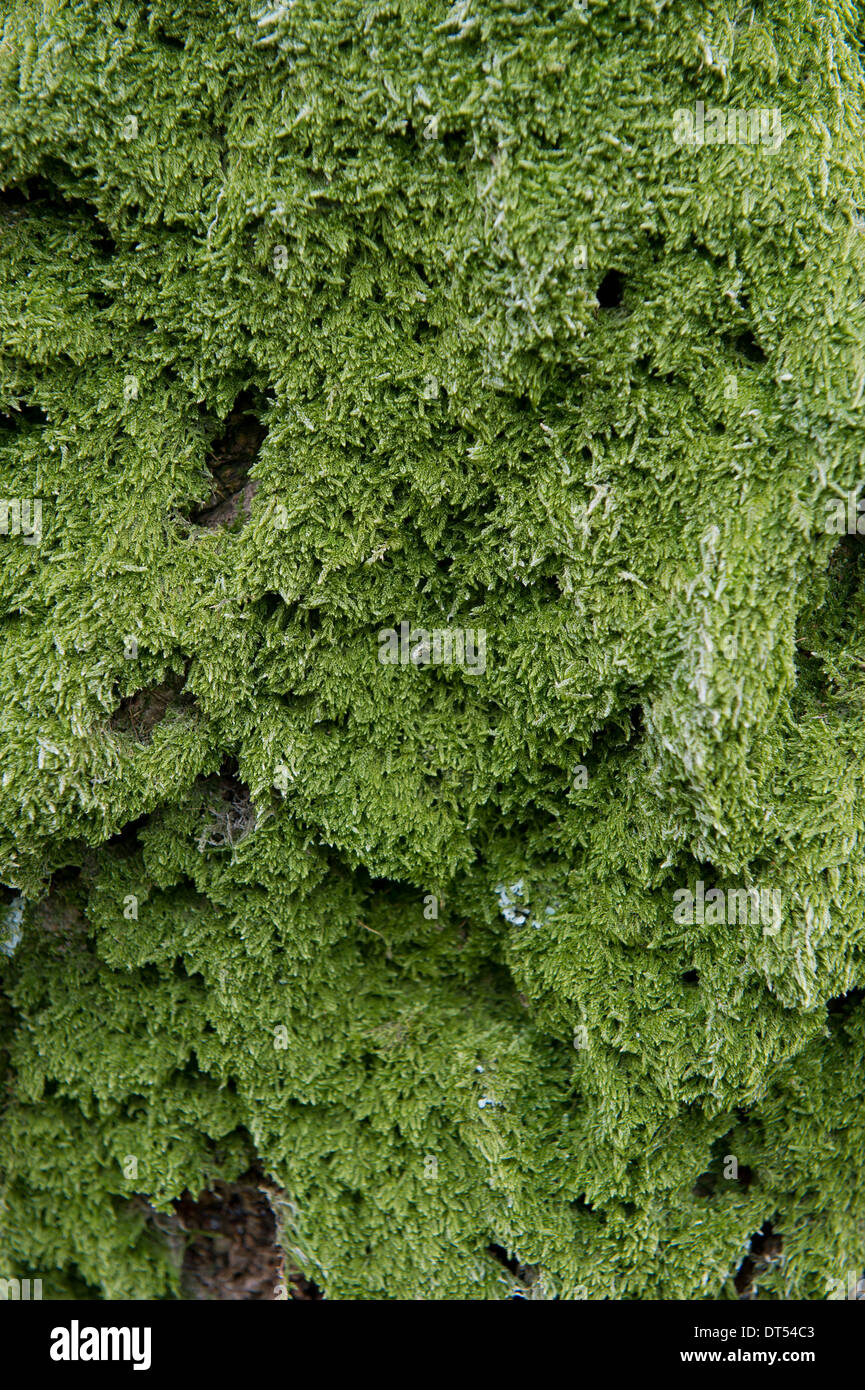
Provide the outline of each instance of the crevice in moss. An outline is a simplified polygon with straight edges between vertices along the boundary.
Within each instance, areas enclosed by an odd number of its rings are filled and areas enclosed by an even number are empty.
[[[865,989],[859,988],[853,988],[844,994],[828,1000],[826,1005],[827,1015],[831,1017],[847,1017],[856,1010],[860,1008],[865,997]]]
[[[757,1286],[760,1278],[780,1264],[783,1252],[783,1236],[775,1231],[771,1222],[767,1221],[758,1233],[752,1236],[749,1245],[749,1250],[734,1277],[734,1286],[739,1297],[743,1301],[756,1299],[758,1295]]]
[[[515,1296],[525,1296],[537,1279],[539,1270],[536,1266],[524,1266],[502,1246],[494,1242],[487,1245],[487,1253],[511,1275],[518,1286],[515,1290]]]
[[[586,750],[586,755],[596,756],[602,762],[603,755],[614,749],[622,750],[635,748],[642,740],[644,733],[644,718],[642,705],[634,705],[613,717],[593,736],[590,749]]]
[[[55,869],[51,876],[45,896],[32,907],[32,920],[37,929],[56,938],[57,948],[63,954],[71,952],[76,953],[86,950],[90,929],[85,914],[85,909],[89,890],[86,874],[80,865],[72,864]]]
[[[271,591],[264,593],[257,601],[258,606],[262,616],[267,621],[276,616],[279,611],[286,606],[281,594]]]
[[[763,363],[767,360],[765,351],[757,341],[754,333],[750,330],[746,330],[735,339],[733,345],[736,352],[751,362],[757,364]]]
[[[314,1300],[323,1298],[319,1289],[289,1265],[277,1239],[277,1224],[269,1198],[253,1170],[232,1183],[219,1180],[195,1198],[188,1191],[173,1203],[175,1218],[169,1218],[171,1236],[182,1241],[181,1288],[187,1300],[270,1301],[284,1298]]]
[[[150,744],[154,730],[170,712],[187,712],[197,708],[194,696],[184,688],[189,668],[188,662],[182,673],[173,672],[162,684],[143,689],[123,698],[109,721],[109,726],[114,732],[130,735],[137,743]]]
[[[48,422],[48,417],[44,410],[40,407],[30,403],[19,401],[10,405],[9,409],[0,411],[0,429],[15,432],[19,430],[22,425],[45,426]]]
[[[217,775],[200,781],[196,786],[203,803],[203,825],[197,840],[198,849],[202,853],[209,849],[233,848],[255,829],[256,813],[248,787],[240,781],[234,759],[226,759]]]
[[[106,259],[113,257],[117,250],[115,240],[91,203],[77,195],[66,192],[60,185],[59,176],[52,178],[52,165],[48,162],[45,174],[32,176],[20,184],[11,185],[0,192],[0,216],[17,217],[31,211],[52,214],[65,219],[73,218],[79,220],[87,229],[93,250]],[[55,168],[64,172],[69,180],[74,180],[75,176],[56,163]]]
[[[596,298],[600,309],[608,311],[623,308],[625,286],[625,277],[619,269],[611,269],[605,274],[596,291]]]
[[[745,1191],[750,1187],[754,1179],[753,1170],[746,1165],[737,1163],[735,1176],[726,1176],[725,1170],[729,1160],[733,1155],[729,1154],[732,1137],[730,1133],[714,1141],[712,1145],[710,1166],[696,1179],[692,1192],[693,1197],[710,1198],[720,1191],[733,1186]]]
[[[136,852],[139,846],[138,836],[140,831],[150,820],[149,814],[144,814],[129,822],[120,830],[103,842],[102,849],[116,849],[127,855]]]
[[[841,536],[830,557],[825,574],[818,577],[811,602],[804,606],[798,620],[794,653],[796,685],[791,697],[791,706],[797,718],[816,714],[819,718],[855,716],[861,718],[865,701],[865,537],[854,533]]]
[[[267,427],[262,420],[264,405],[261,395],[253,390],[245,390],[238,396],[221,432],[212,444],[206,462],[211,478],[211,492],[205,504],[190,514],[189,520],[197,526],[207,529],[230,529],[250,518],[252,501],[259,483],[248,478],[267,433]]]

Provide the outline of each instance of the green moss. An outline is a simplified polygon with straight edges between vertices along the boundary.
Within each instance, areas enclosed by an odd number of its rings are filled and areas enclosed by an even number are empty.
[[[41,536],[0,535],[0,835],[3,1112],[0,1265],[41,1274],[47,1293],[174,1297],[178,1258],[151,1212],[254,1165],[275,1182],[285,1249],[329,1297],[508,1298],[519,1284],[490,1246],[532,1269],[533,1297],[728,1297],[751,1236],[771,1221],[785,1257],[760,1283],[765,1296],[818,1298],[865,1263],[857,1083],[865,1059],[861,729],[865,623],[859,542],[826,532],[826,503],[860,485],[865,361],[861,24],[849,4],[737,7],[622,3],[330,3],[55,3],[0,6],[0,499],[41,499]],[[485,631],[486,670],[380,662],[378,632],[405,623]],[[677,922],[673,894],[698,882],[727,891],[767,883],[782,896],[780,927]],[[676,145],[673,113],[696,104],[780,112],[784,143]],[[752,1173],[748,1183],[724,1176],[728,1154]]]

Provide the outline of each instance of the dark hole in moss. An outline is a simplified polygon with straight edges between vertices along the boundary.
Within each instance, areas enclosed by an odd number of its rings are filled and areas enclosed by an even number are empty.
[[[589,782],[593,774],[592,764],[596,755],[600,761],[609,750],[636,747],[643,735],[643,717],[641,707],[635,706],[630,710],[619,714],[616,718],[609,721],[593,735],[591,750],[584,750],[580,758],[574,757],[575,766],[586,765]],[[495,790],[504,791],[503,787],[499,783]]]
[[[187,1190],[174,1204],[175,1217],[168,1219],[167,1235],[183,1240],[181,1286],[185,1297],[198,1301],[269,1301],[281,1296],[281,1287],[291,1299],[322,1299],[319,1288],[290,1267],[278,1242],[274,1210],[254,1171],[232,1184],[219,1180],[195,1199]]]
[[[236,759],[233,755],[226,755],[220,766],[218,776],[221,786],[225,790],[230,790],[234,788],[241,788],[245,793],[246,789],[239,780],[239,766]]]
[[[755,363],[762,363],[766,361],[766,354],[757,341],[751,330],[746,330],[735,339],[734,347],[737,352],[748,360]]]
[[[611,269],[604,276],[596,291],[596,296],[600,309],[608,310],[622,307],[625,284],[623,273],[616,269]]]
[[[827,1001],[826,1007],[828,1015],[847,1015],[860,1006],[865,996],[865,990],[857,988]]]
[[[734,1174],[730,1174],[730,1160],[736,1157],[728,1152],[731,1136],[727,1135],[713,1142],[711,1167],[698,1177],[692,1190],[692,1195],[701,1198],[707,1198],[726,1187],[732,1184],[746,1190],[750,1187],[754,1176],[751,1169],[736,1162]]]
[[[305,693],[283,692],[277,695],[281,705],[290,710],[295,714],[308,713],[314,714],[318,708],[318,695],[310,692]]]
[[[783,1249],[783,1236],[775,1232],[771,1222],[766,1222],[759,1232],[751,1238],[748,1252],[734,1277],[734,1285],[741,1300],[753,1300],[757,1293],[755,1282],[773,1268],[778,1266],[781,1260]]]
[[[202,805],[201,829],[197,839],[198,850],[203,853],[208,849],[232,848],[256,828],[257,816],[248,787],[239,778],[235,758],[229,757],[224,760],[218,775],[200,780],[195,786]]]
[[[257,602],[258,610],[264,618],[284,630],[288,627],[293,627],[299,622],[300,606],[297,602],[291,602],[278,592],[274,591],[268,591]]]
[[[682,981],[686,986],[695,987],[699,984],[699,972],[695,969],[686,971],[682,975]]]
[[[273,618],[281,609],[285,609],[286,606],[280,594],[275,592],[270,591],[265,593],[258,601],[262,614],[266,620]]]
[[[88,895],[88,887],[79,864],[74,863],[59,866],[52,871],[45,897],[33,907],[33,920],[40,930],[51,934],[56,940],[58,949],[65,951],[86,949],[85,944],[88,928],[84,913]]]
[[[93,249],[107,259],[116,254],[116,244],[108,228],[87,200],[75,194],[69,193],[61,186],[63,166],[55,166],[56,182],[51,176],[50,163],[45,175],[34,176],[16,186],[0,191],[0,213],[7,212],[14,217],[27,211],[52,213],[65,219],[75,218],[86,227]]]
[[[55,869],[51,876],[51,891],[58,891],[65,890],[78,884],[80,878],[81,870],[79,864],[67,864]]]
[[[796,717],[815,713],[822,718],[832,715],[861,717],[864,694],[860,664],[849,656],[836,663],[832,658],[846,647],[853,653],[859,644],[857,631],[862,625],[865,608],[865,536],[854,533],[842,534],[829,559],[825,579],[825,591],[817,606],[802,609],[797,626],[795,653],[796,685],[790,700]],[[841,525],[857,524],[855,518],[846,516],[847,508],[841,503],[845,515]]]
[[[202,1073],[195,1048],[190,1051],[189,1056],[181,1070],[182,1074],[187,1077],[196,1081],[201,1079]]]
[[[713,430],[716,435],[723,435],[726,431],[726,426],[724,422],[720,420],[716,420],[713,424]]]
[[[33,179],[20,185],[11,186],[0,189],[0,208],[12,210],[25,207],[32,201],[38,201],[40,194],[44,197],[44,180],[40,189],[38,180]]]
[[[506,1250],[496,1243],[492,1243],[487,1246],[487,1254],[508,1271],[517,1282],[519,1287],[515,1290],[514,1297],[524,1297],[535,1281],[538,1273],[537,1267],[521,1265],[514,1256],[509,1256]]]
[[[23,424],[39,426],[44,426],[49,421],[46,414],[40,407],[28,403],[20,402],[10,408],[8,412],[0,411],[0,428],[15,429]]]
[[[145,813],[136,819],[128,823],[118,832],[103,842],[102,848],[115,849],[130,853],[135,851],[138,847],[138,836],[139,832],[149,820],[149,815]]]
[[[96,1301],[102,1297],[102,1293],[96,1286],[87,1283],[81,1270],[75,1262],[70,1261],[63,1266],[62,1272],[58,1272],[61,1280],[62,1295],[59,1291],[54,1297],[62,1297],[67,1300],[82,1301]],[[38,1270],[33,1273],[32,1277],[41,1277]],[[94,1272],[90,1269],[91,1278]]]
[[[291,1298],[301,1300],[322,1300],[324,1296],[319,1287],[311,1280],[307,1280],[300,1272],[292,1270],[289,1276],[288,1286]]]
[[[368,877],[366,892],[371,895],[375,894],[388,895],[395,890],[399,890],[401,885],[392,880],[384,878]]]
[[[634,706],[628,710],[620,713],[606,724],[594,737],[593,743],[604,749],[635,745],[641,738],[644,732],[642,707]]]
[[[491,1255],[494,1259],[516,1276],[520,1268],[519,1263],[514,1256],[508,1256],[507,1251],[498,1244],[492,1243],[487,1248],[487,1253]]]
[[[186,46],[185,41],[177,36],[168,34],[161,28],[156,28],[152,30],[154,38],[164,47],[174,51],[184,51]]]
[[[179,956],[175,958],[172,967],[172,974],[174,978],[186,981],[194,981],[204,984],[204,978],[201,972],[190,968],[184,957]],[[200,1074],[200,1068],[196,1067],[195,1075]],[[227,1090],[231,1088],[231,1084],[229,1081]]]
[[[109,726],[113,731],[132,736],[137,743],[148,744],[151,740],[153,731],[165,718],[169,711],[189,711],[196,707],[194,697],[184,689],[188,668],[182,673],[173,673],[160,685],[143,689],[123,698],[109,721]]]
[[[467,156],[471,149],[471,141],[463,131],[448,131],[438,137],[438,143],[447,159],[453,161],[457,161],[464,156]]]
[[[211,477],[211,493],[204,506],[193,512],[189,518],[194,524],[208,529],[229,528],[240,519],[251,516],[251,502],[259,484],[248,477],[268,430],[260,417],[263,412],[263,402],[259,395],[251,391],[244,391],[238,397],[218,437],[214,440],[206,461]]]

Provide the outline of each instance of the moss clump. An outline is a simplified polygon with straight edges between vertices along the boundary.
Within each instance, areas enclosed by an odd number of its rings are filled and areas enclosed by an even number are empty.
[[[329,1297],[706,1297],[735,1296],[734,1278],[756,1231],[781,1232],[784,1258],[760,1266],[763,1294],[821,1298],[865,1263],[860,1081],[865,1054],[861,735],[865,625],[860,541],[827,530],[827,504],[861,484],[865,350],[861,27],[850,4],[723,5],[480,1],[247,5],[5,2],[0,31],[0,497],[20,504],[0,541],[0,655],[3,1103],[1,1264],[42,1275],[46,1290],[161,1298],[180,1289],[173,1249],[147,1212],[257,1167],[278,1189],[282,1239],[293,1263]],[[401,626],[486,633],[486,666],[381,662],[379,633]],[[700,884],[727,896],[768,886],[781,902],[779,921],[677,920],[674,895]],[[785,139],[676,143],[677,111],[772,111]]]

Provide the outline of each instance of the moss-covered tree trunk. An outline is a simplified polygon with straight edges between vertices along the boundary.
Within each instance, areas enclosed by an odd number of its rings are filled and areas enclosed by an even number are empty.
[[[0,1274],[41,1274],[46,1292],[168,1298],[181,1289],[171,1204],[255,1173],[271,1192],[288,1264],[330,1298],[673,1298],[834,1296],[865,1270],[863,710],[865,706],[865,519],[859,513],[865,403],[862,26],[847,1],[732,4],[478,0],[299,0],[283,3],[0,2],[0,1053]]]

